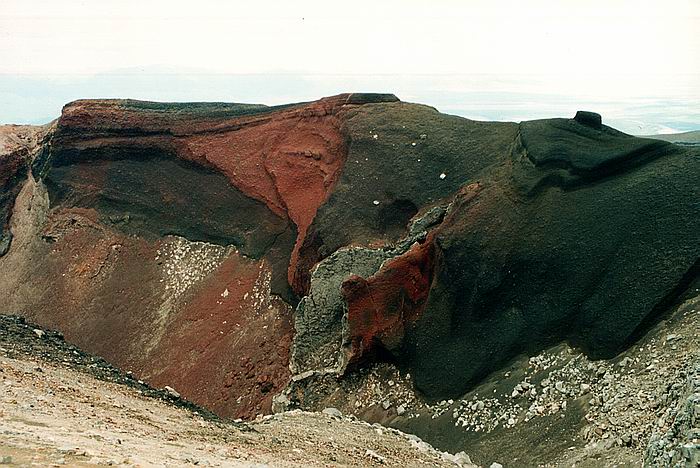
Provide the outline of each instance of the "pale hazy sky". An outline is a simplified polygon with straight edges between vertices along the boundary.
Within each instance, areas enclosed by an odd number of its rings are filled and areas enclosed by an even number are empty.
[[[366,1],[342,2],[323,1],[115,0],[0,0],[0,121],[24,115],[1,110],[17,107],[22,99],[40,113],[48,111],[39,104],[61,98],[78,98],[79,82],[88,82],[85,92],[132,97],[183,100],[264,101],[270,103],[319,97],[318,92],[373,90],[364,88],[382,86],[378,91],[403,91],[402,99],[425,98],[439,94],[444,106],[450,107],[450,92],[455,96],[454,108],[469,104],[461,101],[475,93],[514,93],[518,95],[572,97],[582,104],[652,99],[700,105],[700,0],[585,0]],[[249,84],[238,93],[227,86],[240,82],[240,77],[261,75],[260,90]],[[194,85],[189,96],[177,80],[183,76],[202,76],[201,86]],[[143,77],[159,76],[159,87],[143,86]],[[56,91],[73,82],[70,93],[51,94],[52,82]],[[104,76],[110,76],[111,88],[94,85]],[[303,78],[308,86],[302,90],[293,84]],[[212,81],[212,76],[225,76],[234,81]],[[172,76],[173,92],[167,93]]]

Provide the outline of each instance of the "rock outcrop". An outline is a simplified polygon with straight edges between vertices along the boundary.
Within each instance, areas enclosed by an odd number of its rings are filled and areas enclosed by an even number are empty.
[[[687,380],[687,386],[683,391],[680,400],[675,408],[670,408],[667,415],[672,421],[671,427],[664,433],[655,433],[650,440],[645,459],[645,466],[658,466],[671,467],[694,466],[700,465],[700,420],[700,364],[696,363],[690,370]]]
[[[640,336],[697,275],[700,250],[699,194],[700,154],[695,149],[629,136],[603,125],[596,113],[580,113],[574,118],[513,123],[479,122],[443,114],[427,106],[401,102],[394,95],[346,94],[306,103],[275,107],[235,104],[167,104],[122,100],[78,101],[67,105],[58,121],[20,152],[3,148],[0,154],[0,226],[3,238],[15,237],[0,260],[0,311],[23,314],[41,325],[62,330],[70,340],[158,387],[171,386],[185,397],[224,416],[248,417],[270,410],[272,400],[289,382],[318,374],[341,376],[375,360],[389,360],[411,373],[417,388],[430,400],[459,395],[521,351],[533,353],[565,340],[594,357],[612,357]]]
[[[31,149],[36,146],[42,130],[37,127],[10,125],[0,126],[0,258],[8,252],[12,239],[12,233],[9,228],[9,224],[15,199],[21,188],[23,181],[26,179],[31,158]]]

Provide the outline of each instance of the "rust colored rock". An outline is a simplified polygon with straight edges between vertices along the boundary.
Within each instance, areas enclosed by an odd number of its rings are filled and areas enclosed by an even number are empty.
[[[339,108],[345,103],[344,99],[332,98],[316,102],[309,105],[275,113],[274,117],[241,122],[241,129],[214,135],[196,135],[185,139],[186,155],[196,161],[203,161],[221,171],[244,193],[263,202],[276,214],[289,217],[297,227],[297,238],[292,252],[288,270],[288,282],[299,295],[308,287],[299,278],[297,266],[300,248],[318,208],[327,198],[344,164],[346,151],[344,138],[341,132],[341,122],[337,115]]]
[[[342,293],[348,305],[347,319],[351,345],[349,364],[355,364],[377,352],[381,347],[393,353],[401,348],[406,330],[419,318],[427,300],[432,284],[436,261],[434,244],[429,240],[422,244],[416,243],[404,254],[387,261],[376,274],[367,279],[357,276],[351,276],[342,285]]]
[[[308,290],[308,269],[317,259],[300,260],[300,249],[320,205],[326,201],[344,165],[347,151],[340,115],[342,108],[370,103],[399,101],[394,95],[344,94],[309,103],[275,108],[250,105],[201,104],[185,106],[120,100],[77,101],[66,106],[58,123],[58,130],[54,138],[54,165],[72,164],[84,159],[119,159],[126,153],[141,159],[152,157],[155,153],[173,156],[222,173],[244,194],[262,202],[276,215],[290,219],[296,226],[296,240],[290,253],[287,274],[289,284],[298,295]]]
[[[184,397],[225,417],[252,417],[270,410],[271,398],[288,380],[289,348],[292,336],[290,307],[279,298],[270,294],[270,267],[264,260],[254,261],[220,247],[178,239],[150,241],[124,234],[100,224],[98,213],[91,208],[58,209],[50,214],[41,232],[23,253],[19,268],[6,274],[0,288],[4,307],[20,312],[46,327],[63,331],[67,340],[103,357],[120,368],[131,371],[151,385],[161,388],[167,385],[177,389]],[[28,285],[22,280],[29,276],[36,282]],[[4,260],[15,261],[12,254]]]

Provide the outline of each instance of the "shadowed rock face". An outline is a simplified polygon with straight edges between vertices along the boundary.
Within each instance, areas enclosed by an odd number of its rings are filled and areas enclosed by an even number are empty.
[[[9,223],[12,213],[14,201],[21,188],[23,182],[27,176],[32,151],[41,135],[42,131],[40,127],[6,125],[0,127],[0,257],[7,253],[12,241],[12,234],[9,228]]]
[[[26,177],[27,169],[27,163],[20,153],[9,153],[4,155],[0,161],[0,256],[5,255],[11,246],[12,235],[9,229],[9,222],[12,212],[14,200],[19,191],[21,180]]]
[[[391,95],[351,94],[281,107],[232,104],[166,104],[116,100],[71,102],[44,141],[19,153],[4,149],[0,156],[0,229],[9,222],[14,241],[0,261],[2,310],[23,313],[44,326],[60,328],[69,339],[158,386],[171,385],[187,398],[226,416],[251,417],[270,408],[272,397],[286,386],[292,374],[308,375],[318,371],[343,374],[372,359],[392,359],[411,372],[419,389],[433,399],[461,394],[486,373],[521,352],[532,352],[566,339],[598,358],[612,356],[636,338],[658,316],[659,310],[697,276],[700,226],[697,179],[700,174],[699,152],[658,141],[631,137],[601,124],[593,113],[580,113],[574,118],[514,123],[478,122],[442,114],[429,107],[401,102]]]
[[[520,352],[535,352],[543,346],[566,338],[595,358],[612,357],[640,333],[664,303],[684,289],[697,274],[700,251],[698,188],[694,180],[700,172],[699,155],[657,142],[629,137],[606,127],[596,130],[572,120],[559,119],[523,123],[508,162],[485,177],[478,189],[464,192],[456,196],[446,220],[430,236],[439,259],[429,297],[419,320],[410,328],[402,351],[396,355],[411,368],[418,388],[435,397],[455,396],[502,362]]]

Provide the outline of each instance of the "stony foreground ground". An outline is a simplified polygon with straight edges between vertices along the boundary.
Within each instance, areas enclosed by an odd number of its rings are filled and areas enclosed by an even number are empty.
[[[333,415],[297,411],[261,418],[251,423],[223,421],[178,399],[172,392],[154,390],[111,367],[103,361],[62,342],[58,334],[37,329],[17,318],[0,316],[0,463],[12,466],[190,466],[399,466],[470,466],[464,457],[460,459],[436,451],[418,439],[387,428]]]
[[[499,461],[504,466],[596,467],[607,466],[692,467],[700,462],[700,396],[700,297],[696,291],[627,352],[610,361],[590,361],[567,346],[557,346],[538,355],[518,360],[457,401],[425,404],[414,396],[400,373],[379,367],[346,389],[349,394],[336,393],[315,409],[334,406],[346,412],[437,440],[441,448],[455,452],[465,450],[483,467]],[[174,389],[156,389],[66,342],[58,332],[42,330],[18,317],[0,315],[0,462],[14,466],[76,466],[99,465],[144,466],[472,466],[466,455],[456,456],[437,451],[417,438],[377,424],[371,425],[328,409],[323,413],[295,411],[259,418],[251,423],[221,420],[211,413],[180,398]]]
[[[310,409],[333,406],[364,419],[417,434],[437,447],[452,452],[465,450],[478,465],[489,466],[494,460],[507,467],[700,467],[700,289],[692,287],[687,298],[673,308],[634,345],[611,360],[591,360],[579,351],[565,344],[557,345],[533,356],[521,356],[503,369],[492,374],[470,392],[459,398],[428,403],[414,392],[409,376],[388,364],[379,365],[343,381],[341,392],[331,381],[326,398],[319,398],[326,382],[319,380],[298,384],[301,389],[306,384],[317,400],[304,408]]]

